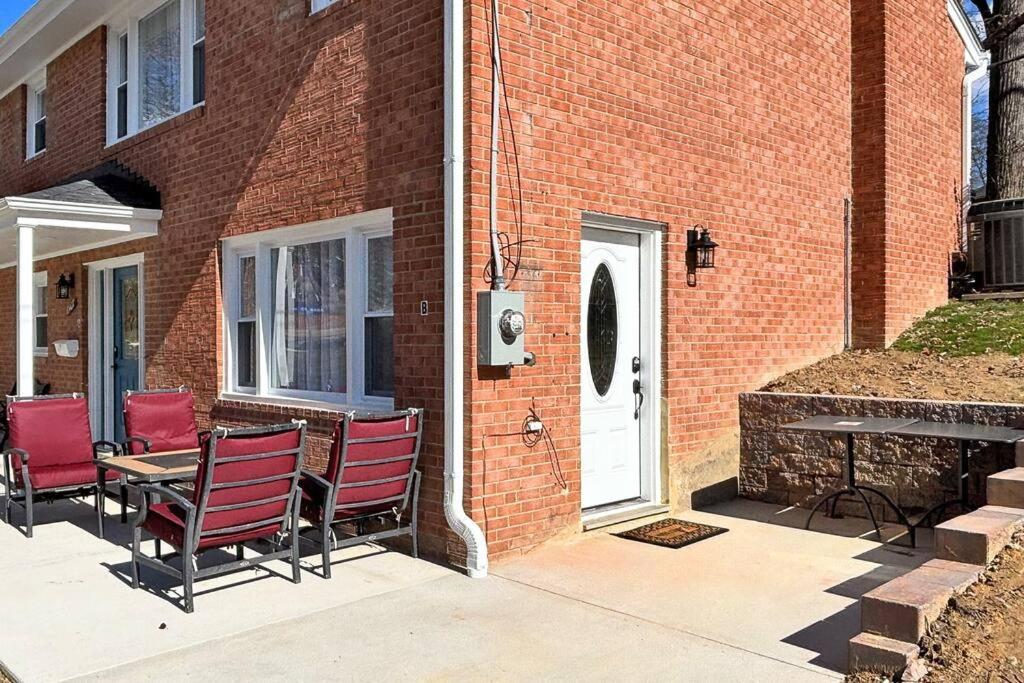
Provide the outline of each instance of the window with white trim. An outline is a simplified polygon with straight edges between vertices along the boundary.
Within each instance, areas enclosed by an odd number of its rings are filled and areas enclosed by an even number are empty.
[[[48,356],[48,280],[47,271],[33,273],[33,304],[34,330],[33,334],[35,355],[40,356]]]
[[[124,17],[109,24],[108,67],[108,140],[110,144],[156,125],[203,103],[205,99],[205,0],[139,0]]]
[[[27,104],[26,109],[27,119],[26,132],[27,130],[26,158],[31,158],[46,150],[47,142],[47,93],[45,75],[45,71],[28,83]]]
[[[393,248],[390,213],[375,212],[303,226],[272,230],[224,240],[224,283],[227,392],[284,400],[295,399],[327,403],[391,407],[394,390],[393,325]]]

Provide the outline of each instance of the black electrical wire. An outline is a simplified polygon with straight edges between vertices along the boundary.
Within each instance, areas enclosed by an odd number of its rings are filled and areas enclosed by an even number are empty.
[[[524,245],[535,240],[524,240],[525,217],[520,157],[504,69],[501,69],[498,74],[508,122],[509,143],[505,145],[506,139],[506,132],[503,120],[501,127],[501,137],[507,177],[511,177],[514,165],[516,186],[512,190],[513,221],[515,226],[515,239],[510,238],[507,232],[499,232],[500,254],[505,271],[510,273],[506,278],[506,284],[514,283],[521,268],[523,249]],[[484,280],[489,284],[494,281],[495,260],[489,259],[484,272]],[[492,51],[502,51],[500,35],[495,36]],[[492,13],[499,11],[496,0],[492,5]],[[509,146],[512,150],[511,162],[509,158]],[[490,21],[494,21],[493,14]]]

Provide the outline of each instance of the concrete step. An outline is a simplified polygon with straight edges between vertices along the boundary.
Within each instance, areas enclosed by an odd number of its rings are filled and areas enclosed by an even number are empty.
[[[983,566],[988,565],[996,555],[1004,549],[1017,529],[1024,523],[1024,509],[989,505],[967,514],[960,516],[935,527],[935,546],[937,558]]]
[[[894,676],[900,674],[918,658],[919,648],[916,643],[908,643],[869,633],[862,633],[849,640],[849,663],[848,673],[853,674],[860,672],[884,673]]]
[[[928,628],[944,611],[953,595],[962,592],[977,581],[982,568],[977,566],[944,560],[933,560],[864,595],[861,602],[861,627],[863,632],[916,645],[925,634]]]
[[[1020,509],[1024,509],[1024,467],[1018,467],[989,476],[987,482],[987,501],[989,505],[1000,506]]]
[[[1016,445],[1016,463],[1017,467],[1024,467],[1024,441],[1019,441]]]

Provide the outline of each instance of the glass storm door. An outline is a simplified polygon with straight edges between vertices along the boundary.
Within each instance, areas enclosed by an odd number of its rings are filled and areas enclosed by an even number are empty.
[[[637,499],[641,496],[641,441],[644,418],[642,371],[645,363],[641,357],[640,236],[634,233],[585,228],[583,232],[581,285],[581,412],[582,508],[586,509]]]
[[[112,276],[112,329],[110,354],[112,375],[112,412],[115,440],[122,443],[125,438],[123,415],[123,397],[125,391],[139,389],[140,350],[139,283],[138,265],[113,269]]]

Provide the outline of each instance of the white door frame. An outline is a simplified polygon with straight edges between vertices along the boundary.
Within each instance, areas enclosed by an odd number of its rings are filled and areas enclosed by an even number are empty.
[[[662,368],[662,246],[665,224],[656,222],[590,212],[583,212],[580,236],[582,246],[583,228],[632,233],[640,237],[641,357],[649,360],[644,384],[646,421],[641,430],[641,501],[638,506],[663,503],[662,480],[662,424],[661,420]],[[600,508],[587,512],[587,517],[600,515],[604,511]],[[621,508],[621,504],[609,507]],[[585,362],[581,355],[580,362]]]
[[[88,305],[89,403],[93,433],[103,439],[112,439],[114,434],[113,413],[113,395],[102,388],[113,386],[112,353],[113,324],[112,317],[113,292],[112,273],[117,268],[138,266],[140,347],[139,352],[139,387],[145,387],[145,318],[144,253],[136,254],[86,263],[89,281]],[[104,295],[102,308],[99,299],[100,290]],[[103,348],[97,342],[102,338]]]

